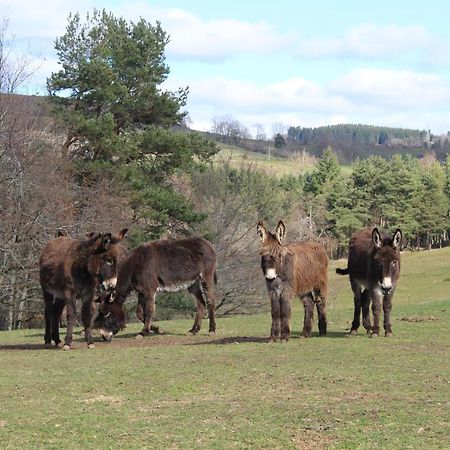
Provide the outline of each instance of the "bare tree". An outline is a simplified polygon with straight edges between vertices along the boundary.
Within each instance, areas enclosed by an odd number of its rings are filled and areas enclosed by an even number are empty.
[[[211,131],[216,134],[222,136],[223,142],[228,143],[237,144],[242,139],[247,139],[251,136],[249,131],[250,130],[237,120],[230,116],[221,116],[219,117],[214,117]]]
[[[12,46],[15,41],[7,36],[7,20],[0,27],[0,226],[2,231],[0,237],[0,329],[19,328],[42,311],[42,301],[37,276],[39,254],[45,242],[54,237],[57,228],[63,228],[68,234],[77,235],[100,228],[104,229],[107,224],[101,223],[99,211],[118,212],[121,205],[104,199],[107,195],[74,182],[69,162],[63,159],[60,151],[62,138],[54,130],[43,98],[21,95],[17,93],[29,79],[34,70],[27,56],[14,57]],[[88,205],[96,205],[95,214]],[[109,188],[103,186],[105,192]]]
[[[253,126],[256,128],[255,139],[259,141],[264,141],[267,139],[264,128],[260,123],[257,123]]]

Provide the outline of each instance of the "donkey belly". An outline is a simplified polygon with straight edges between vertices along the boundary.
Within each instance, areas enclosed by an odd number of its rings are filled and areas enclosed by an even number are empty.
[[[161,284],[160,282],[160,286],[157,289],[158,292],[175,292],[186,289],[192,286],[197,280],[197,278],[194,278],[196,279],[185,281],[178,281],[167,284]]]

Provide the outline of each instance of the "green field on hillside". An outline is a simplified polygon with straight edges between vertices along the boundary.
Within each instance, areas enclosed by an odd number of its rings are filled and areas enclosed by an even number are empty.
[[[303,161],[301,157],[284,158],[277,156],[262,153],[252,152],[238,146],[219,144],[221,149],[215,158],[216,161],[221,158],[229,161],[233,166],[238,167],[244,163],[250,163],[260,170],[264,170],[268,174],[277,176],[290,175],[299,176],[297,175],[308,173],[312,171],[315,163],[311,160]],[[341,169],[344,174],[350,174],[352,170],[350,165],[342,165]]]
[[[353,449],[439,449],[450,448],[450,338],[450,248],[426,252],[403,254],[401,279],[393,302],[393,337],[372,339],[363,334],[351,338],[347,335],[352,317],[352,301],[348,278],[334,274],[335,267],[346,265],[344,260],[330,264],[329,334],[319,339],[316,325],[311,339],[299,339],[303,318],[300,302],[296,300],[293,316],[293,336],[288,343],[266,343],[270,325],[270,313],[218,319],[218,334],[208,337],[206,324],[198,336],[186,336],[191,320],[170,321],[158,323],[166,333],[138,341],[133,338],[139,327],[132,324],[109,344],[98,342],[94,350],[88,350],[78,333],[74,349],[68,352],[43,349],[43,330],[25,330],[0,333],[0,393],[2,400],[0,415],[0,449],[104,449],[108,448],[145,449],[319,449],[324,448]]]

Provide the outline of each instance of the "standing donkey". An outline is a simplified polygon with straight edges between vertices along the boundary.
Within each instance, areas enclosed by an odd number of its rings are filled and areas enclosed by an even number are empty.
[[[304,307],[304,316],[303,337],[311,337],[314,305],[317,305],[319,335],[326,335],[327,329],[326,310],[327,278],[328,258],[322,244],[310,241],[301,241],[288,244],[282,244],[285,234],[285,224],[280,220],[276,228],[275,233],[269,232],[261,220],[258,224],[257,231],[261,238],[261,267],[266,280],[266,284],[271,302],[272,326],[269,340],[276,341],[281,336],[281,340],[289,340],[291,333],[291,308],[292,298],[297,295],[302,299]]]
[[[390,315],[392,307],[392,299],[400,274],[400,250],[402,235],[400,228],[396,230],[392,237],[381,236],[377,228],[365,228],[354,233],[350,240],[349,246],[348,267],[344,269],[336,269],[337,273],[343,275],[349,274],[351,286],[354,294],[354,317],[351,328],[350,335],[356,335],[360,322],[361,310],[362,308],[363,326],[372,337],[377,337],[379,333],[380,307],[381,297],[383,301],[384,323],[385,337],[392,336],[392,328],[390,320]],[[373,326],[370,319],[370,304],[372,300]]]

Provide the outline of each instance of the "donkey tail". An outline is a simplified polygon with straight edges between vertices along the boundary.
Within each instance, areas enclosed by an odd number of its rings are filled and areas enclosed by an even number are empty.
[[[348,275],[349,273],[348,267],[344,269],[338,268],[336,268],[336,273],[342,275]]]

